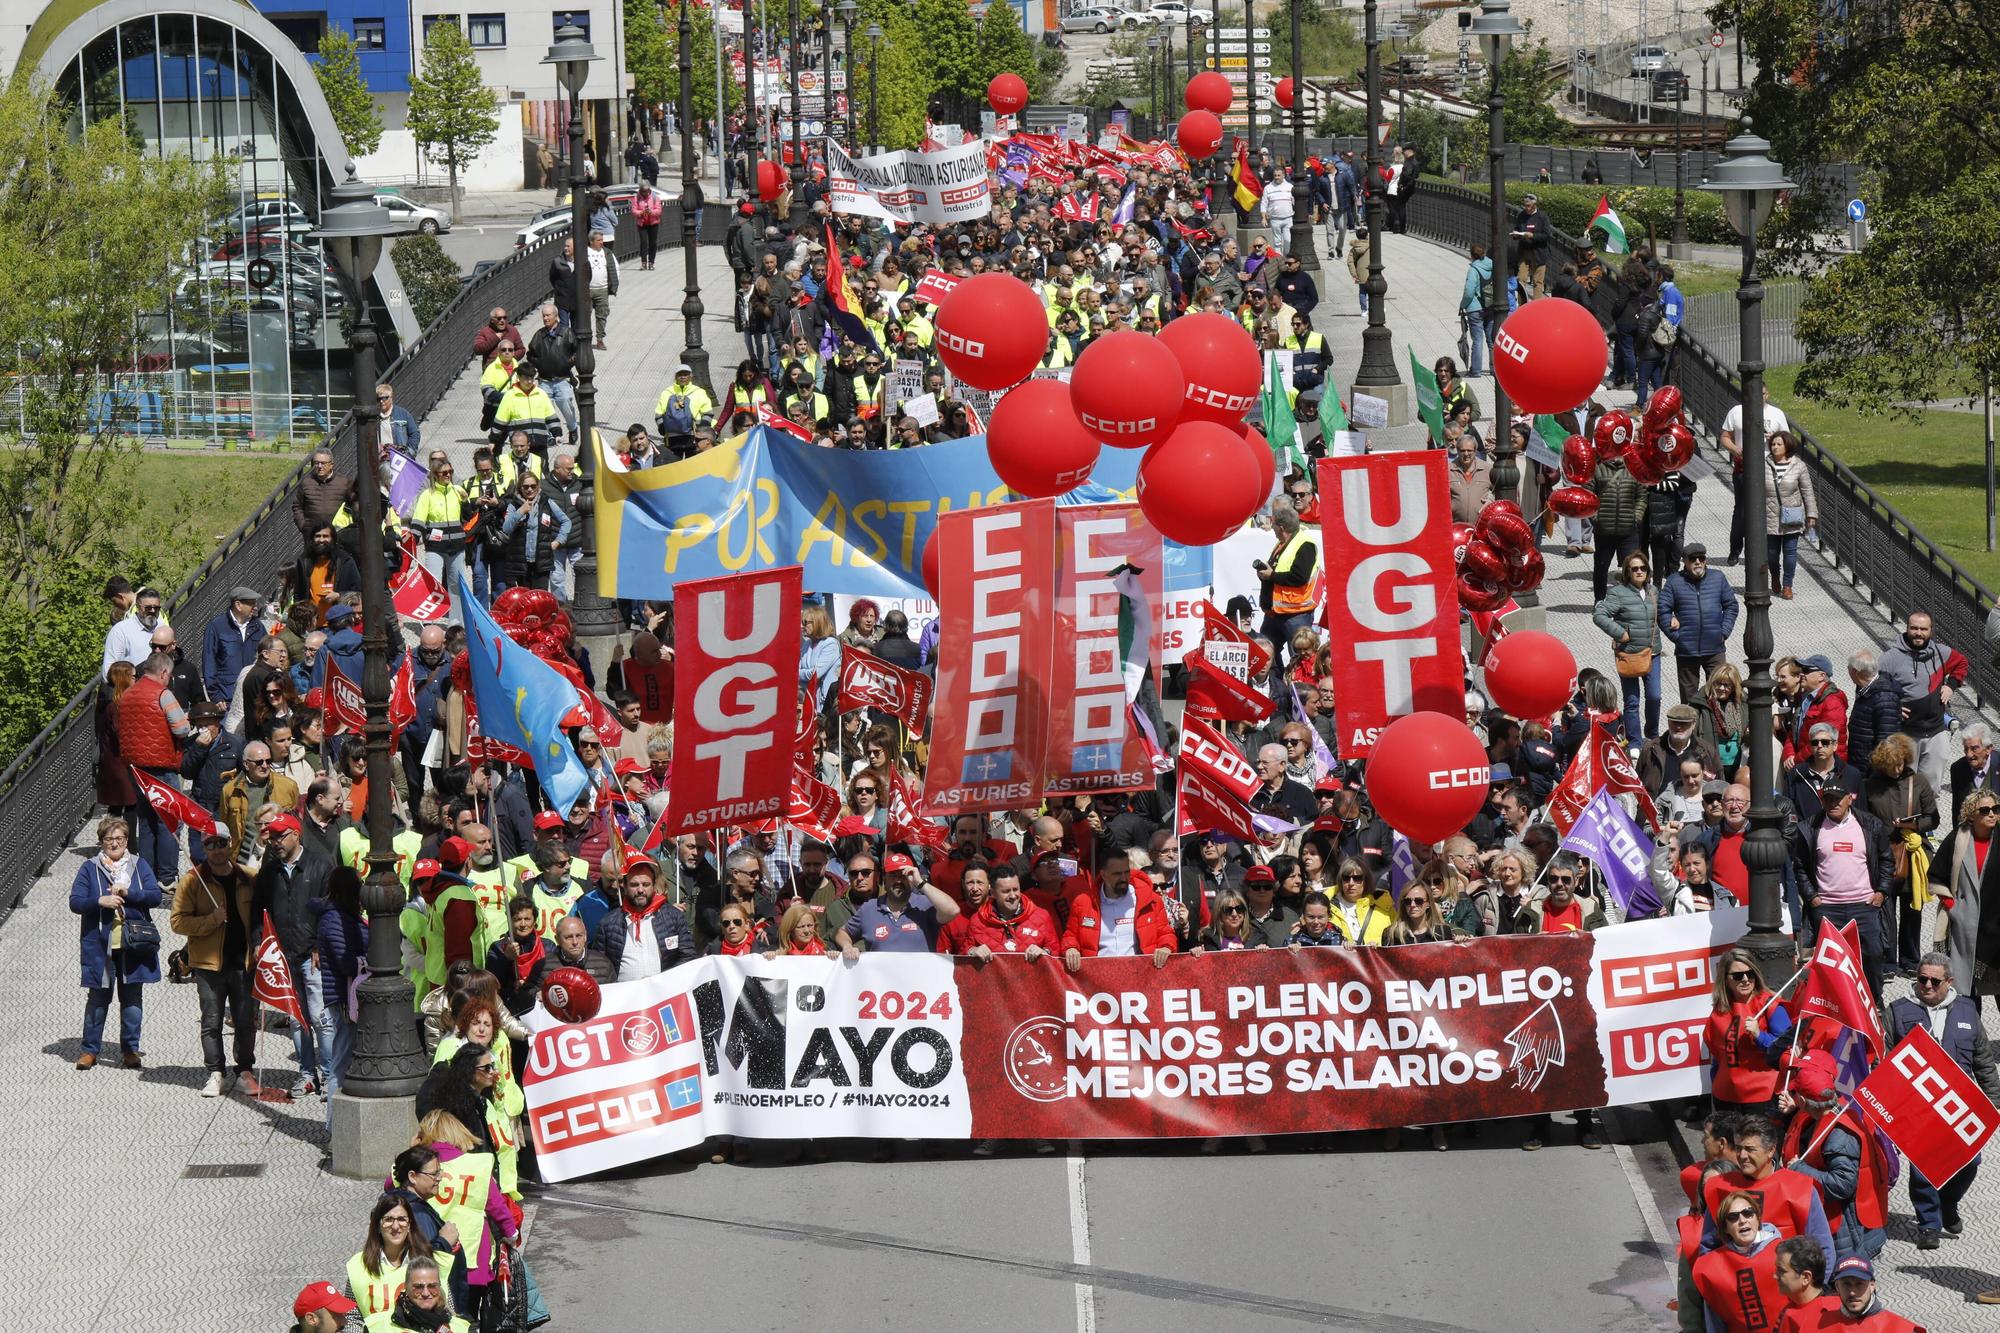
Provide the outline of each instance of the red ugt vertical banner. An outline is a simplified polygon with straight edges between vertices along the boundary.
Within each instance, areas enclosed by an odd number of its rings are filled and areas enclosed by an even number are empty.
[[[1326,600],[1327,624],[1335,644],[1334,669],[1342,757],[1366,758],[1382,728],[1400,716],[1424,710],[1459,716],[1463,706],[1463,661],[1458,632],[1459,609],[1450,535],[1451,517],[1447,460],[1441,451],[1428,451],[1326,459],[1320,463],[1322,558],[1330,574]]]
[[[665,822],[672,833],[689,832],[783,816],[788,808],[799,706],[802,570],[793,566],[676,584],[675,765]]]
[[[929,815],[1013,809],[1040,796],[1048,736],[1050,663],[1053,640],[1051,596],[1055,538],[1055,503],[1034,500],[945,514],[939,520],[942,631],[938,651],[938,687],[932,714],[932,747],[923,802]]]
[[[1147,751],[1128,709],[1128,688],[1136,692],[1141,675],[1156,680],[1161,656],[1161,609],[1164,605],[1163,543],[1134,503],[1059,507],[1052,670],[1046,675],[1051,696],[1045,794],[1151,790],[1156,779]]]

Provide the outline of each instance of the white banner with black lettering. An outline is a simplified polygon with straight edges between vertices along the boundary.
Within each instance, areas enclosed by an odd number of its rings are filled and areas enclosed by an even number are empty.
[[[831,211],[906,223],[918,222],[941,225],[984,219],[991,210],[992,194],[983,145],[978,140],[932,151],[906,150],[854,159],[835,140],[825,140],[830,205]]]

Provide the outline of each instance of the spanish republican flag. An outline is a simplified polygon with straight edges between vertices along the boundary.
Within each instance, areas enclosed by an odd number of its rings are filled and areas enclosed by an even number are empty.
[[[1256,207],[1264,191],[1263,185],[1255,175],[1248,158],[1246,140],[1239,137],[1236,141],[1236,156],[1229,173],[1233,186],[1233,198],[1239,210],[1248,212]]]
[[[830,322],[844,335],[867,350],[879,354],[881,349],[862,318],[860,305],[853,292],[833,228],[828,224],[825,231],[828,266],[828,281],[822,293],[826,313]]]

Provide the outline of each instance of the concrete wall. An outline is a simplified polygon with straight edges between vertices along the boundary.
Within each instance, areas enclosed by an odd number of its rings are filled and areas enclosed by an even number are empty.
[[[519,104],[503,102],[500,107],[500,126],[495,138],[473,162],[461,168],[460,185],[463,189],[494,191],[520,190],[523,184],[522,120]],[[357,160],[358,172],[363,179],[380,182],[403,181],[421,176],[428,182],[443,185],[448,180],[444,167],[419,159],[414,138],[407,129],[386,130],[379,151]]]

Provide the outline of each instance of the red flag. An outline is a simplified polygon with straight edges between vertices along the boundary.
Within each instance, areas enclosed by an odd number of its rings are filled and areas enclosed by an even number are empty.
[[[291,972],[267,909],[263,918],[263,933],[256,952],[253,993],[258,1003],[282,1012],[303,1025],[307,1020],[300,999],[294,987]]]
[[[228,830],[223,822],[177,788],[135,767],[130,768],[137,787],[159,817],[169,828],[176,831],[186,828],[208,834],[225,835]]]
[[[917,793],[899,770],[890,774],[886,836],[888,842],[924,846],[943,851],[950,844],[946,830],[931,820],[923,817]]]
[[[831,828],[839,816],[841,802],[840,793],[804,766],[794,766],[785,819],[808,836],[829,844],[836,840]]]
[[[359,686],[342,672],[337,659],[329,654],[326,658],[327,667],[322,696],[324,731],[328,736],[346,732],[361,733],[366,723],[365,701]]]
[[[918,302],[936,306],[958,285],[958,279],[952,277],[941,270],[933,268],[927,271],[910,292]]]
[[[1068,221],[1080,223],[1093,223],[1098,220],[1102,203],[1101,197],[1094,192],[1065,194],[1052,211],[1054,217]]]
[[[1242,842],[1256,842],[1262,835],[1253,820],[1253,812],[1226,789],[1197,769],[1184,764],[1180,776],[1179,788],[1181,816],[1180,833],[1221,832]]]
[[[400,666],[392,681],[388,715],[392,733],[392,741],[400,736],[404,729],[417,717],[417,707],[414,695],[412,655],[406,651],[403,655]]]
[[[842,643],[838,706],[842,713],[864,708],[875,708],[892,714],[913,734],[922,734],[928,722],[933,688],[931,680],[921,673],[894,666],[864,649]]]
[[[404,546],[404,560],[391,585],[392,601],[397,614],[404,618],[432,624],[444,618],[450,605],[449,595],[436,576],[424,564],[416,552],[413,540]]]
[[[1656,832],[1659,827],[1657,812],[1623,747],[1602,722],[1593,717],[1590,734],[1549,799],[1548,808],[1553,822],[1565,836],[1599,789],[1634,797],[1641,815]]]
[[[1878,1058],[1887,1045],[1862,966],[1860,954],[1840,931],[1823,920],[1805,975],[1791,1002],[1797,1017],[1821,1016],[1859,1031],[1871,1044],[1872,1053]]]
[[[1953,1059],[1920,1024],[1884,1059],[1856,1090],[1855,1103],[1865,1117],[1878,1126],[1929,1181],[1941,1187],[1976,1158],[2000,1122],[2000,1111],[1982,1090],[1974,1077]]]
[[[1209,650],[1210,645],[1242,644],[1247,651],[1238,679],[1249,679],[1263,676],[1271,663],[1271,653],[1261,645],[1253,642],[1248,634],[1229,617],[1216,609],[1212,603],[1203,602],[1202,609],[1204,628],[1203,649],[1212,661],[1237,674],[1227,656]]]
[[[1270,716],[1274,707],[1273,700],[1254,686],[1214,664],[1204,652],[1188,655],[1184,662],[1187,672],[1187,710],[1196,717],[1229,722],[1258,722]]]
[[[1180,757],[1182,771],[1196,770],[1211,784],[1247,803],[1263,785],[1254,768],[1222,735],[1200,719],[1184,716],[1182,722]]]
[[[756,419],[758,424],[781,431],[809,444],[813,441],[813,434],[807,427],[777,413],[765,402],[759,401],[756,407]]]

